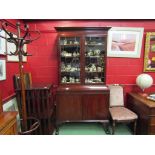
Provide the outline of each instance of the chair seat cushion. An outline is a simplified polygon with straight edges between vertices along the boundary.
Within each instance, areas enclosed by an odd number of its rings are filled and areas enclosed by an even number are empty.
[[[124,107],[112,107],[110,108],[109,109],[110,113],[113,120],[117,121],[121,121],[134,120],[138,118],[136,114],[130,110]]]

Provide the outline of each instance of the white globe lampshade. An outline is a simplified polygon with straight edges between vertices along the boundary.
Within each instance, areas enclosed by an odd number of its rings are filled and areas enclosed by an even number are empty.
[[[144,92],[144,89],[149,88],[153,83],[153,79],[150,75],[146,74],[140,74],[136,79],[136,83]]]

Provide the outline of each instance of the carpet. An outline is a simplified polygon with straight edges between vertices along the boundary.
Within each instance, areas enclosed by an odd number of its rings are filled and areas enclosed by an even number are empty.
[[[59,135],[107,135],[104,130],[103,125],[100,123],[66,123],[62,124],[59,128]],[[132,134],[130,130],[127,126],[128,125],[122,124],[117,124],[116,127],[115,131],[115,135],[132,135]],[[109,128],[110,130],[111,132],[111,128]],[[54,133],[55,135],[55,132]]]

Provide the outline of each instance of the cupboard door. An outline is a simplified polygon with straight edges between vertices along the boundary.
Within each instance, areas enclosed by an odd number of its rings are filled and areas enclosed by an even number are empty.
[[[101,84],[105,83],[105,65],[106,47],[106,37],[94,36],[85,37],[85,84],[92,84],[96,83]]]
[[[81,120],[82,118],[82,112],[81,101],[81,97],[80,95],[72,94],[62,94],[57,96],[57,121],[59,122],[64,121],[68,121]]]
[[[90,94],[88,95],[84,95],[82,99],[83,105],[83,119],[86,120],[102,120],[109,119],[109,95],[107,94]]]

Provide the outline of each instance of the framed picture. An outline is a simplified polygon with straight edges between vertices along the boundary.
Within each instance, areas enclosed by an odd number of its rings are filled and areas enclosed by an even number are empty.
[[[136,28],[118,27],[114,27],[110,29],[108,33],[108,38],[107,55],[109,57],[123,57],[140,58],[141,50],[143,35],[144,28]]]
[[[16,51],[16,47],[14,43],[7,42],[7,54],[10,54],[10,52],[14,53]],[[19,62],[19,60],[18,56],[12,55],[7,55],[7,61],[14,62]],[[26,62],[27,61],[27,57],[25,56],[23,56],[23,62]],[[26,53],[27,48],[26,44],[25,46],[24,44],[24,50]],[[15,34],[14,37],[17,37]]]
[[[0,37],[0,55],[5,55],[6,49],[6,40]],[[0,35],[5,37],[5,32],[4,31],[0,29]]]
[[[5,80],[6,80],[6,60],[2,59],[0,59],[0,81]]]
[[[155,72],[155,32],[146,32],[146,36],[145,47],[144,64],[144,72]]]

